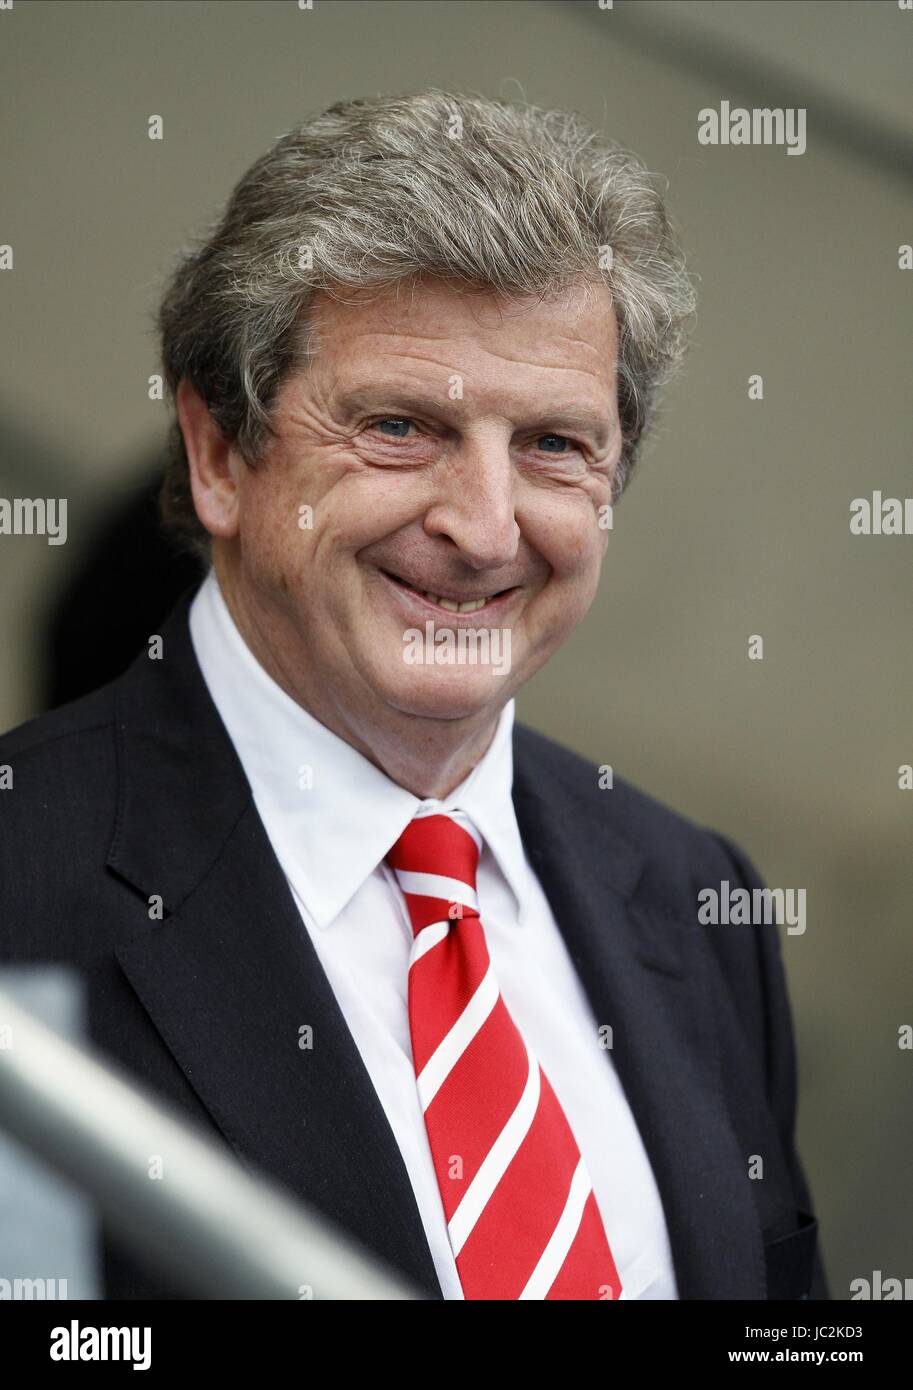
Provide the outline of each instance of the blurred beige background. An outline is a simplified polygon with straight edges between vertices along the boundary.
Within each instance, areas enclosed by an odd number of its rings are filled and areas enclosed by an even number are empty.
[[[913,16],[889,0],[872,3],[624,3],[422,0],[248,3],[16,2],[0,15],[0,243],[14,246],[15,270],[0,275],[0,496],[69,498],[69,543],[51,548],[39,537],[0,537],[0,728],[40,709],[39,637],[48,607],[90,543],[96,519],[131,483],[165,431],[166,407],[147,399],[147,377],[157,369],[152,321],[159,285],[180,244],[215,214],[245,167],[281,132],[332,101],[373,91],[456,86],[578,110],[662,172],[700,285],[700,313],[688,361],[616,518],[600,597],[582,628],[521,699],[522,717],[743,845],[771,884],[807,888],[807,933],[783,938],[800,1054],[800,1144],[818,1209],[832,1294],[846,1299],[853,1277],[913,1277],[911,1053],[898,1051],[897,1027],[912,1022],[910,929],[913,904],[913,793],[898,790],[898,765],[913,762],[912,537],[851,537],[848,506],[856,495],[913,495],[909,369],[912,273],[898,270],[898,245],[913,241],[913,124],[910,112]],[[696,113],[725,99],[734,105],[806,107],[808,151],[798,158],[777,147],[700,147]],[[747,660],[749,635],[764,635],[764,662]],[[149,115],[164,116],[164,142],[147,140]],[[748,377],[763,375],[764,401],[748,400]]]

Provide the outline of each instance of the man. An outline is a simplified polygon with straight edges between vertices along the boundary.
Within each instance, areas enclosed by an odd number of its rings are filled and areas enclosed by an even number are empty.
[[[513,721],[513,696],[585,616],[597,589],[609,512],[630,473],[660,385],[680,359],[694,296],[663,204],[643,166],[569,116],[433,91],[340,104],[281,140],[243,177],[218,227],[177,269],[161,309],[163,357],[178,422],[164,495],[166,516],[204,555],[209,572],[122,679],[4,739],[1,758],[16,774],[2,845],[3,955],[74,961],[88,977],[93,1036],[108,1052],[431,1294],[448,1298],[826,1298],[807,1183],[793,1142],[797,1075],[776,926],[706,927],[697,918],[697,893],[714,884],[758,885],[741,852],[620,782],[605,788],[591,765]],[[111,1297],[161,1293],[162,1286],[109,1244],[105,1268]]]

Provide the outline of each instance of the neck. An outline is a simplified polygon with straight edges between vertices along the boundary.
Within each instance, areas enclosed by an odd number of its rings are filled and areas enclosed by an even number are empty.
[[[235,582],[231,569],[220,564],[216,555],[213,566],[228,610],[243,640],[264,670],[300,707],[361,754],[399,786],[422,799],[442,800],[462,783],[485,754],[496,732],[500,709],[464,718],[444,719],[415,716],[385,705],[380,711],[369,699],[345,709],[333,700],[333,690],[299,670],[284,665],[279,655],[293,647],[250,609],[241,586]]]
[[[464,732],[456,746],[442,737],[439,728],[422,728],[443,723],[448,726],[460,721],[438,721],[410,718],[406,738],[400,731],[391,729],[373,730],[370,747],[359,738],[356,731],[324,721],[333,732],[347,741],[398,785],[421,799],[442,800],[465,780],[490,746],[497,727],[497,719],[490,721],[477,738],[469,739]],[[447,728],[451,738],[455,731]]]

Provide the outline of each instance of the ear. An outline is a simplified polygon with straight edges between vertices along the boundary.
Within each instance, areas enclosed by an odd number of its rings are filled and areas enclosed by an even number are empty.
[[[237,459],[231,443],[223,437],[205,402],[185,377],[178,385],[175,397],[176,413],[183,437],[189,464],[190,482],[196,512],[202,525],[215,537],[230,539],[239,533],[239,492],[236,475]]]

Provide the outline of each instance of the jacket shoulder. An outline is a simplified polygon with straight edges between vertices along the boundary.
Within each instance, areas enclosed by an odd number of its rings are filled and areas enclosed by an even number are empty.
[[[50,909],[52,901],[63,907],[68,898],[73,903],[103,869],[115,819],[117,792],[114,700],[112,687],[106,687],[33,719],[0,736],[0,769],[7,769],[5,790],[0,791],[3,818],[0,839],[0,904],[6,917],[17,904]]]
[[[115,722],[115,681],[76,700],[28,720],[0,735],[0,762],[29,755],[39,760],[43,757],[55,760],[68,752],[57,747],[63,739],[71,742],[73,755],[78,756],[81,745],[98,742],[90,737],[102,731],[113,729]]]

